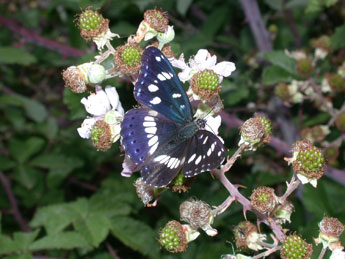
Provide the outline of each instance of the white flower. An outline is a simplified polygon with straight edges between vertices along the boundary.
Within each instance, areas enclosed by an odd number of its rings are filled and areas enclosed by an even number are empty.
[[[179,77],[182,82],[185,82],[191,79],[193,75],[200,71],[207,70],[205,69],[213,70],[219,77],[219,82],[221,83],[224,77],[230,76],[232,72],[236,70],[235,63],[231,62],[224,61],[217,64],[217,58],[214,54],[213,56],[205,49],[200,49],[194,57],[194,58],[191,57],[188,64],[184,61],[184,56],[182,53],[179,59],[173,59],[171,63],[174,66],[183,70],[183,71],[178,74]]]
[[[325,50],[321,48],[316,48],[315,51],[315,56],[320,59],[322,60],[325,59],[326,55],[327,57],[328,52]]]
[[[167,30],[163,33],[162,32],[158,32],[156,37],[159,42],[160,49],[166,44],[170,42],[174,39],[175,35],[175,33],[173,27],[174,26],[168,26]]]
[[[101,86],[96,86],[96,93],[91,94],[88,98],[83,98],[81,101],[88,113],[92,115],[84,120],[80,128],[77,129],[80,136],[86,139],[90,138],[93,125],[99,120],[103,120],[109,124],[113,138],[114,142],[118,140],[120,136],[120,132],[121,128],[120,126],[124,113],[118,94],[115,88],[116,87],[106,86],[105,91],[102,90]]]
[[[295,59],[296,60],[306,59],[307,57],[306,53],[304,51],[300,50],[291,51],[291,53],[289,50],[285,49],[285,51],[284,51],[286,55],[290,57]]]
[[[301,181],[302,184],[305,184],[310,183],[315,189],[317,186],[317,179],[315,178],[309,178],[301,174],[297,174],[297,178]]]

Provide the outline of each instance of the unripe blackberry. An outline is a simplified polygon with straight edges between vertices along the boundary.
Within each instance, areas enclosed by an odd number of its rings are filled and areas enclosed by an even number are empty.
[[[144,14],[144,21],[148,23],[153,29],[159,32],[165,32],[168,27],[169,20],[168,19],[167,13],[162,10],[157,9],[153,9],[151,10],[147,10]]]
[[[214,216],[213,215],[210,206],[206,203],[200,200],[187,200],[181,204],[179,209],[180,213],[181,220],[187,222],[194,229],[202,228],[203,229],[208,225],[210,225],[213,221]]]
[[[307,77],[310,76],[313,70],[313,67],[312,63],[309,59],[305,58],[306,59],[301,59],[297,61],[296,69],[299,75],[303,77]]]
[[[326,35],[323,35],[317,39],[313,40],[312,42],[312,46],[315,48],[320,48],[326,51],[330,51],[331,49],[331,41],[330,37]]]
[[[269,24],[268,30],[272,35],[276,35],[278,33],[279,29],[277,25],[275,24],[271,24],[270,26]]]
[[[340,113],[342,114],[338,115],[335,122],[336,126],[340,131],[345,132],[345,113]]]
[[[259,187],[253,190],[253,192],[251,196],[250,197],[250,201],[251,205],[254,209],[260,213],[265,214],[269,214],[273,211],[276,206],[278,202],[277,195],[276,197],[275,192],[273,188],[267,187],[263,186],[265,187]]]
[[[340,237],[344,230],[345,229],[343,224],[336,218],[328,217],[324,217],[320,223],[319,222],[319,226],[321,233],[330,237]]]
[[[219,96],[219,93],[221,88],[219,84],[219,77],[214,71],[210,70],[204,70],[198,72],[192,76],[191,81],[191,88],[194,94],[198,96],[203,100],[210,101]]]
[[[101,151],[105,151],[111,148],[112,140],[111,130],[109,124],[105,122],[102,120],[98,120],[93,126],[92,130],[91,131],[91,141],[92,139],[93,144],[97,149]]]
[[[82,37],[86,40],[89,40],[94,38],[106,32],[109,28],[109,20],[104,18],[101,14],[88,8],[79,15],[77,19],[79,30],[80,28],[80,33]]]
[[[187,192],[191,187],[193,183],[195,178],[188,178],[184,177],[182,173],[179,173],[172,182],[169,186],[173,192],[179,192],[177,193]]]
[[[296,234],[292,234],[292,235],[287,236],[283,242],[281,252],[280,250],[280,255],[282,259],[309,259],[311,256],[313,251],[312,246],[312,245],[305,242],[301,237]]]
[[[294,207],[292,203],[290,201],[286,200],[285,201],[283,204],[279,204],[272,213],[275,221],[279,224],[284,224],[287,220],[289,223],[291,222],[290,217],[291,219],[291,215],[294,211]]]
[[[184,252],[186,250],[187,246],[187,241],[186,236],[184,232],[183,226],[177,221],[171,221],[166,224],[164,228],[160,230],[160,237],[159,241],[162,246],[168,251],[174,253],[180,252]]]
[[[274,90],[274,94],[281,99],[285,101],[289,101],[291,97],[289,92],[289,88],[287,84],[285,83],[280,83],[276,85]]]
[[[244,122],[240,129],[241,141],[240,139],[239,145],[245,144],[249,150],[256,150],[256,148],[262,144],[264,144],[269,143],[270,139],[270,138],[269,134],[271,130],[270,123],[266,118],[262,117],[253,117],[255,118],[251,118]]]
[[[127,44],[125,45],[119,46],[116,48],[116,52],[114,58],[114,60],[116,64],[116,69],[122,73],[125,74],[134,74],[138,72],[139,72],[141,65],[141,55],[143,51],[142,50],[138,45],[132,44]]]
[[[333,91],[338,93],[340,92],[344,92],[345,88],[345,78],[338,74],[330,74],[327,79],[329,84]]]
[[[210,70],[205,70],[198,72],[196,75],[196,79],[195,79],[198,86],[201,89],[213,91],[217,89],[219,85],[219,78],[217,74],[214,71]]]
[[[324,158],[323,154],[320,149],[314,146],[307,149],[303,150],[300,151],[297,156],[296,161],[293,162],[293,167],[296,173],[302,174],[309,178],[314,178],[319,179],[322,177],[324,169],[323,170],[324,162]]]
[[[325,158],[327,162],[327,163],[332,164],[334,164],[336,161],[339,155],[339,148],[336,146],[330,146],[326,148],[325,148],[324,152]]]

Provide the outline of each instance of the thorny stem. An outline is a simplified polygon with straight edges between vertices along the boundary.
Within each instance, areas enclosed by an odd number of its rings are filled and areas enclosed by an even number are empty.
[[[230,195],[221,205],[217,206],[214,210],[214,215],[216,216],[224,212],[232,203],[235,199]]]
[[[5,192],[7,196],[11,206],[11,210],[10,211],[13,215],[20,227],[23,231],[28,232],[31,230],[27,223],[23,217],[18,207],[17,201],[13,193],[10,182],[2,171],[0,171],[0,180],[3,186]]]
[[[279,199],[279,201],[282,205],[290,194],[291,195],[292,192],[297,189],[300,184],[301,183],[299,179],[296,179],[296,177],[295,173],[294,173],[292,178],[290,182],[291,183],[287,183],[286,181],[287,187],[287,189],[285,193]]]
[[[216,169],[212,171],[221,171],[219,172],[224,173],[230,170],[233,165],[236,161],[241,155],[241,153],[245,150],[246,146],[247,145],[242,144],[238,149],[227,162],[220,170]]]
[[[325,253],[326,253],[327,247],[323,247],[318,258],[318,259],[322,259],[324,257]]]
[[[271,236],[274,241],[274,243],[273,244],[269,244],[264,242],[258,242],[264,247],[269,248],[271,248],[266,251],[259,254],[251,258],[253,259],[257,259],[259,258],[268,256],[273,253],[281,249],[281,246],[278,246],[279,240],[277,239],[272,235]]]
[[[114,56],[116,51],[115,50],[112,45],[111,46],[109,39],[106,43],[106,45],[108,49],[108,50],[102,53],[94,63],[96,64],[100,64],[101,63],[105,60],[111,55],[113,55]]]

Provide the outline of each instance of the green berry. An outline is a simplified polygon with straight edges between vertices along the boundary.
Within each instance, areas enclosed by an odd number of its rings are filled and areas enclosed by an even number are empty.
[[[184,177],[182,173],[179,173],[175,178],[173,181],[173,185],[176,186],[182,186],[185,182],[186,178]]]
[[[214,91],[218,88],[219,84],[219,78],[217,74],[214,71],[210,70],[206,70],[198,72],[196,80],[196,82],[199,88],[205,90],[209,90]]]
[[[282,245],[281,253],[280,254],[282,259],[305,259],[310,258],[312,251],[312,246],[304,241],[301,237],[295,234],[292,234],[285,239]]]
[[[92,128],[91,135],[91,139],[94,143],[98,143],[103,133],[103,129],[99,127],[95,126]]]
[[[309,149],[302,150],[298,153],[297,157],[298,165],[303,171],[310,171],[314,172],[322,170],[323,166],[325,162],[323,152],[322,154],[321,150],[314,146]]]
[[[79,27],[84,30],[88,31],[92,31],[98,29],[101,24],[103,20],[103,18],[101,14],[95,11],[91,10],[87,9],[89,10],[85,10],[79,17]]]
[[[345,87],[345,80],[341,75],[337,74],[332,74],[331,76],[330,74],[328,81],[331,88],[336,92],[340,92],[344,91]]]
[[[122,59],[124,63],[125,64],[129,66],[133,66],[140,62],[141,60],[141,55],[139,49],[136,48],[132,46],[128,46],[123,50],[122,55]]]
[[[274,94],[278,97],[283,100],[288,100],[290,96],[288,86],[286,83],[281,83],[277,84],[274,90]]]
[[[296,69],[299,74],[299,75],[304,76],[304,77],[309,76],[313,69],[313,66],[310,60],[308,59],[301,59],[297,62],[297,66]]]
[[[159,241],[160,243],[167,251],[172,252],[181,252],[185,251],[186,247],[186,239],[183,230],[182,225],[177,221],[169,221],[165,226],[160,232],[160,237]]]
[[[268,135],[272,134],[271,133],[271,124],[269,120],[267,118],[263,117],[257,117],[257,119],[259,119],[263,125],[265,130],[265,134]]]

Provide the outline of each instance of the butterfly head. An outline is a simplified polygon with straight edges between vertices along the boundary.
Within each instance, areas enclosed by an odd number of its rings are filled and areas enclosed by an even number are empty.
[[[196,124],[199,130],[202,129],[204,129],[206,125],[206,119],[198,119],[197,121],[196,119]]]

